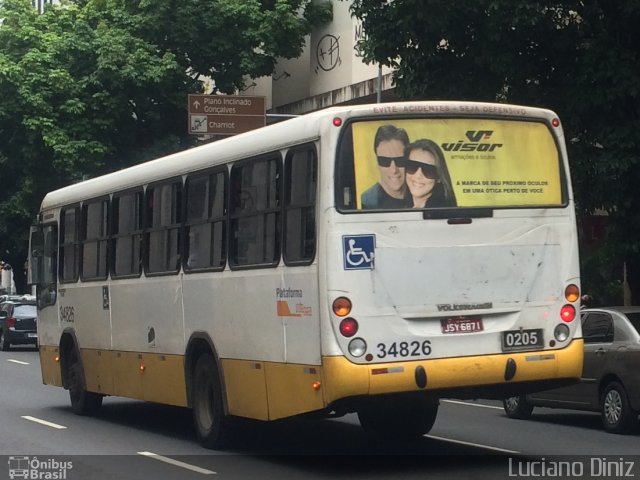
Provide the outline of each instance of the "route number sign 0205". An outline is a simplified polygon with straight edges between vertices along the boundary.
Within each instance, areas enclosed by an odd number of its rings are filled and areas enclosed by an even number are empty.
[[[519,330],[502,331],[502,351],[525,350],[537,348],[542,348],[544,344],[543,333],[542,329],[523,329]]]

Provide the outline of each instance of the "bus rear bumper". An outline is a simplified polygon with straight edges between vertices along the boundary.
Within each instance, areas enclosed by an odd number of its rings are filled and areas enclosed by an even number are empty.
[[[574,339],[565,349],[525,352],[511,352],[501,354],[361,365],[353,363],[343,356],[323,357],[323,382],[325,401],[329,404],[352,397],[405,393],[423,391],[438,397],[465,398],[503,398],[510,395],[552,388],[577,381],[581,375],[583,363],[583,339]]]

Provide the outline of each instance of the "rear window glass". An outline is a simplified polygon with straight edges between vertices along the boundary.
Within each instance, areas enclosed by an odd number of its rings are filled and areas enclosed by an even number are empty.
[[[336,181],[337,204],[341,210],[363,210],[467,207],[471,208],[548,207],[565,205],[561,157],[549,127],[542,122],[472,118],[423,118],[379,121],[360,121],[351,123],[342,137],[339,147]]]
[[[37,313],[36,306],[34,305],[17,305],[14,309],[14,315],[17,316],[36,316],[36,311]]]

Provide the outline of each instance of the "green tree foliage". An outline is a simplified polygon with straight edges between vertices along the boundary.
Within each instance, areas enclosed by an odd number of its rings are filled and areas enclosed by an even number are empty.
[[[362,21],[366,35],[358,46],[365,60],[393,67],[397,90],[406,99],[459,99],[516,103],[541,106],[555,110],[563,121],[572,169],[572,177],[579,214],[584,215],[601,209],[609,212],[611,228],[606,258],[615,258],[619,269],[626,258],[636,302],[640,300],[640,90],[640,4],[637,0],[571,0],[546,2],[523,0],[353,0],[351,12]]]
[[[277,58],[293,58],[301,55],[305,42],[305,36],[311,32],[312,26],[331,20],[331,6],[330,2],[312,3],[308,0],[162,0],[104,0],[113,8],[124,7],[128,13],[134,17],[139,29],[140,36],[151,41],[162,50],[172,52],[181,66],[196,74],[205,75],[215,79],[216,85],[221,92],[230,93],[243,88],[246,77],[254,78],[272,74]]]
[[[25,257],[28,231],[44,195],[48,191],[89,176],[130,165],[156,151],[180,148],[179,138],[186,128],[176,120],[184,117],[184,97],[180,98],[180,93],[195,87],[171,53],[159,53],[153,45],[131,34],[128,16],[124,12],[99,10],[93,5],[79,6],[72,4],[50,9],[40,16],[28,0],[3,0],[0,15],[4,20],[0,31],[0,257],[14,265],[16,274],[21,273]]]
[[[314,24],[331,18],[331,10],[326,3],[313,4],[306,0],[77,0],[50,7],[40,16],[29,0],[1,0],[0,5],[0,111],[0,258],[13,264],[18,275],[25,259],[29,227],[46,192],[85,178],[112,171],[190,146],[194,143],[187,131],[187,94],[203,92],[199,75],[213,76],[220,91],[230,93],[242,87],[245,79],[271,74],[277,57],[295,57],[301,53],[305,38]]]

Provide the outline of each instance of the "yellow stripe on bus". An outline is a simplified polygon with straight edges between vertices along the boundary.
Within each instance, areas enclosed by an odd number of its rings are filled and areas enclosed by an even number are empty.
[[[255,361],[223,359],[222,364],[224,374],[228,412],[233,415],[263,420],[273,420],[299,414],[322,409],[326,406],[322,391],[321,368],[316,366],[270,362],[261,362],[261,368],[255,368]]]
[[[262,420],[274,420],[326,408],[334,401],[350,397],[417,391],[415,368],[422,365],[427,377],[426,391],[463,387],[503,384],[507,359],[513,359],[517,366],[514,378],[507,383],[527,382],[552,378],[580,378],[582,370],[583,339],[577,339],[564,349],[542,352],[527,352],[364,365],[354,364],[343,356],[322,357],[322,366],[226,359],[221,360],[225,386],[228,414]],[[109,395],[115,395],[180,406],[187,406],[183,356],[145,353],[83,349],[82,356],[88,390]],[[59,355],[57,347],[40,346],[40,355],[44,383],[61,386],[60,365],[55,359]]]
[[[187,406],[185,377],[184,376],[184,355],[173,355],[88,349],[81,349],[81,354],[87,390],[92,392],[138,399],[179,406]],[[58,347],[48,346],[40,346],[40,357],[43,383],[58,386],[62,386]]]
[[[576,339],[566,348],[547,352],[542,356],[528,352],[425,360],[369,365],[357,365],[342,356],[323,357],[324,394],[328,403],[347,397],[359,395],[372,395],[414,391],[421,390],[416,386],[415,373],[416,366],[424,366],[427,378],[426,391],[461,387],[468,387],[542,380],[550,378],[559,379],[580,378],[582,370],[583,339]],[[516,374],[509,382],[505,382],[506,360],[512,358],[517,364]],[[380,374],[384,369],[388,369],[389,374]]]
[[[48,385],[62,386],[62,380],[59,359],[59,351],[58,347],[40,345],[39,350],[42,378],[43,384]]]

